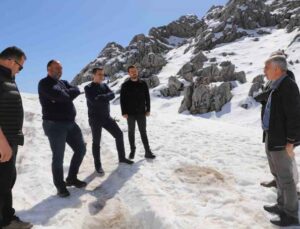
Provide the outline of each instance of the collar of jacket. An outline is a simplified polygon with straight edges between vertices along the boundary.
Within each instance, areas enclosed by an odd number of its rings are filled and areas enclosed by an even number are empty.
[[[274,90],[278,89],[284,79],[287,78],[287,75],[284,75],[282,76],[276,80],[272,82],[271,87],[272,90]]]
[[[53,78],[49,75],[47,75],[47,78],[53,81],[58,82],[59,80],[60,79],[55,79]]]
[[[13,75],[12,77],[12,72],[9,68],[3,67],[5,66],[0,65],[0,75],[1,75],[7,78],[12,79],[15,77]]]

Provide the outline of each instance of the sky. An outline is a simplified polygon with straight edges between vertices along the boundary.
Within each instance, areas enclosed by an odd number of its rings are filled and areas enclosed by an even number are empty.
[[[46,66],[48,61],[52,59],[60,60],[63,66],[63,79],[71,81],[80,70],[96,57],[108,42],[114,41],[124,46],[128,45],[134,35],[142,33],[147,34],[152,27],[162,26],[167,24],[183,15],[190,14],[194,14],[201,18],[209,10],[212,5],[225,5],[228,0],[153,0],[149,1],[143,0],[55,0],[48,1],[44,0],[28,0],[24,1],[14,0],[0,0],[0,19],[1,23],[0,36],[0,51],[9,46],[17,46],[24,50],[28,59],[24,66],[24,70],[16,76],[17,82],[21,92],[37,93],[37,86],[40,79],[46,76]]]

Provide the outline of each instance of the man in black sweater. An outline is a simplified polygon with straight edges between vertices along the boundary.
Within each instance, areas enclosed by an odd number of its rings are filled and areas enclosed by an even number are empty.
[[[33,227],[30,223],[22,222],[15,214],[15,210],[13,206],[12,190],[16,180],[17,173],[15,164],[18,150],[18,146],[24,144],[24,137],[22,132],[24,112],[20,93],[15,81],[15,75],[19,73],[23,68],[26,57],[25,53],[20,49],[16,47],[8,47],[0,53],[0,228],[14,228],[25,229]]]
[[[53,155],[52,160],[52,166],[53,180],[60,197],[66,197],[70,195],[69,191],[67,190],[66,186],[74,186],[78,188],[86,187],[86,182],[80,181],[77,177],[78,172],[86,151],[86,147],[83,138],[81,130],[79,126],[75,122],[76,111],[74,106],[73,101],[80,93],[78,88],[69,84],[68,81],[60,80],[62,73],[62,67],[59,61],[51,60],[47,65],[48,76],[39,81],[38,89],[40,102],[42,107],[43,121],[43,127],[45,134],[48,138]],[[64,180],[63,163],[64,159],[65,145],[67,142],[74,152],[71,162],[68,176],[65,183]]]
[[[150,99],[149,90],[147,84],[143,81],[139,79],[138,74],[138,69],[132,65],[128,67],[128,71],[130,79],[123,83],[120,95],[121,111],[124,118],[127,119],[128,125],[128,134],[131,151],[129,156],[130,160],[134,158],[136,149],[135,142],[135,123],[137,122],[141,137],[144,146],[145,152],[145,158],[154,159],[155,155],[151,152],[147,135],[146,128],[146,116],[150,116]]]
[[[92,70],[93,76],[93,81],[84,88],[87,101],[89,121],[90,126],[92,131],[93,141],[92,149],[94,160],[95,169],[99,174],[104,175],[104,172],[102,166],[100,154],[100,144],[101,138],[102,128],[106,129],[115,139],[120,163],[132,164],[133,162],[125,158],[125,150],[123,138],[123,134],[121,130],[114,119],[110,115],[110,107],[109,102],[116,97],[110,89],[107,84],[103,83],[104,79],[104,71],[101,67],[97,67]]]
[[[268,79],[272,81],[272,83],[270,87],[271,91],[264,109],[262,121],[262,127],[264,131],[264,137],[266,152],[270,157],[269,161],[270,165],[274,170],[278,190],[277,195],[277,204],[270,206],[264,206],[265,210],[279,215],[279,220],[271,220],[272,223],[279,226],[285,226],[296,225],[299,223],[298,216],[298,198],[297,194],[295,172],[294,151],[294,147],[300,144],[300,95],[296,82],[287,76],[287,63],[285,57],[281,56],[273,56],[265,62],[265,73]]]

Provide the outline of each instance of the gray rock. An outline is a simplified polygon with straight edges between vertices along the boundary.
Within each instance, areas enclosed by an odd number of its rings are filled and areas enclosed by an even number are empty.
[[[266,76],[262,75],[260,75],[256,76],[253,80],[252,83],[260,83],[262,86],[264,83],[264,77]]]
[[[184,98],[179,109],[180,113],[188,109],[192,114],[202,114],[213,111],[220,111],[224,105],[231,100],[232,96],[231,91],[231,83],[226,82],[217,87],[213,87],[211,90],[208,85],[200,84],[194,84],[186,88],[184,92]]]
[[[192,83],[191,85],[184,88],[184,99],[183,99],[180,107],[178,112],[181,113],[185,111],[190,110],[190,109],[192,105],[192,101],[193,89],[194,85]]]
[[[168,87],[163,89],[160,91],[163,96],[166,97],[171,97],[178,96],[180,95],[182,90],[183,90],[183,83],[179,81],[176,77],[172,76],[168,79]]]
[[[185,75],[189,73],[192,73],[194,70],[193,64],[191,62],[187,62],[189,63],[184,64],[182,68],[179,70],[178,75],[184,76]]]
[[[204,68],[201,74],[202,77],[207,77],[210,81],[211,82],[216,82],[220,75],[220,71],[216,64],[213,64],[209,66]]]
[[[246,77],[246,75],[244,71],[242,71],[240,72],[234,73],[234,78],[238,81],[243,84],[247,82]]]
[[[183,77],[186,81],[191,82],[193,82],[193,78],[194,78],[192,73],[190,72],[188,73],[183,75]]]
[[[191,62],[194,66],[194,70],[197,70],[203,67],[203,63],[209,60],[207,58],[203,53],[204,52],[199,52],[198,54],[194,56],[191,60]]]
[[[254,82],[256,83],[253,83],[249,91],[248,95],[251,97],[253,97],[257,91],[258,92],[260,90],[264,89],[263,88],[262,84],[258,82]]]
[[[159,79],[157,75],[153,75],[150,77],[146,78],[142,78],[140,79],[146,82],[148,87],[150,88],[154,88],[158,86],[160,83]]]
[[[226,83],[222,83],[219,87],[214,87],[212,90],[212,99],[211,106],[210,110],[213,111],[217,111],[215,112],[221,111],[222,107],[228,102],[230,101],[233,96],[231,92],[231,84],[228,82],[224,82]]]

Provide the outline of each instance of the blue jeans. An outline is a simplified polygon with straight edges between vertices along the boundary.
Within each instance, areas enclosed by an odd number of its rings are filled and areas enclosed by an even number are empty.
[[[66,143],[71,147],[74,152],[71,162],[68,175],[67,180],[72,180],[77,178],[78,171],[86,152],[86,145],[84,141],[80,127],[73,121],[55,121],[43,120],[43,128],[45,133],[49,140],[50,145],[52,152],[52,165],[53,181],[56,187],[60,188],[65,186],[63,169],[63,165],[65,148]]]

